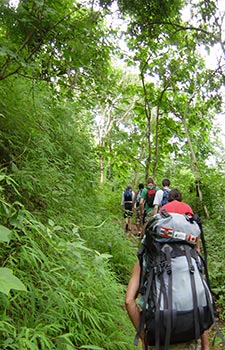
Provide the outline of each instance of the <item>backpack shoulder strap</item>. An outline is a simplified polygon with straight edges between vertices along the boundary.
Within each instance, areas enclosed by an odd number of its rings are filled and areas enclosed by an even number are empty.
[[[151,269],[148,275],[147,284],[147,288],[145,296],[143,305],[142,310],[140,317],[140,321],[134,341],[134,345],[136,346],[138,345],[138,341],[140,337],[142,330],[144,329],[145,321],[147,306],[148,299],[150,294],[150,291],[152,286],[154,273],[153,274],[153,269]]]

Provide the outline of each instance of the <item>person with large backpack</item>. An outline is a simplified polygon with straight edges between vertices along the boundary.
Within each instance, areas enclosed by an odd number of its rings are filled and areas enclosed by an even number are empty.
[[[154,204],[153,204],[156,193],[160,188],[155,184],[154,180],[150,177],[147,180],[147,187],[143,189],[141,196],[140,203],[140,215],[144,225],[148,221],[149,217],[151,217],[154,213]]]
[[[142,237],[143,226],[142,223],[140,209],[140,202],[142,191],[144,188],[144,184],[142,183],[141,182],[138,186],[138,190],[135,192],[133,200],[133,211],[136,210],[136,219],[137,235],[138,237]]]
[[[203,265],[199,253],[199,239],[201,231],[198,224],[199,218],[194,215],[190,206],[181,201],[182,197],[179,191],[175,189],[170,191],[169,200],[174,203],[173,212],[165,211],[166,205],[161,208],[161,213],[151,217],[147,224],[141,248],[138,254],[139,260],[134,266],[131,278],[128,284],[126,295],[126,308],[129,316],[137,331],[135,342],[136,346],[139,337],[141,338],[143,350],[154,346],[154,349],[209,350],[209,346],[207,330],[214,323],[214,306],[210,290],[203,276]],[[140,300],[136,302],[137,296],[141,295]],[[179,207],[177,202],[181,203]]]
[[[124,216],[125,222],[125,230],[127,231],[131,231],[132,219],[133,213],[132,202],[133,204],[134,193],[132,190],[132,186],[130,185],[128,185],[122,195],[121,204]]]
[[[166,178],[165,177],[162,181],[162,189],[158,190],[155,196],[153,204],[154,208],[154,214],[157,214],[160,208],[164,205],[168,203],[168,196],[171,189],[170,188],[170,180]]]

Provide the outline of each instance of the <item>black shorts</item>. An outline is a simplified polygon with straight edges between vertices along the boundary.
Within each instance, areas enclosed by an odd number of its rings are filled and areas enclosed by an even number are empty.
[[[133,216],[132,207],[132,203],[125,203],[125,205],[124,218],[131,217]]]

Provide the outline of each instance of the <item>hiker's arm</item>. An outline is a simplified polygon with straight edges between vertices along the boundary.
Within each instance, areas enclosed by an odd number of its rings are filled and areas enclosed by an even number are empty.
[[[133,269],[131,278],[128,284],[126,295],[125,303],[127,312],[136,330],[138,329],[140,321],[140,310],[136,302],[136,300],[138,293],[140,277],[140,269],[139,260],[135,265]],[[145,348],[144,341],[144,332],[143,330],[140,336],[142,342],[142,346],[143,350]]]
[[[155,197],[153,203],[154,207],[153,212],[154,215],[158,213],[160,204],[161,204],[163,197],[163,192],[160,190],[158,190],[155,195]]]
[[[154,205],[153,215],[154,213],[154,215],[158,213],[158,209],[160,207],[158,205]]]
[[[206,330],[201,336],[201,350],[209,350],[209,342],[208,335],[208,331]]]
[[[144,198],[141,198],[140,201],[140,205],[139,203],[140,209],[140,213],[142,217],[144,213],[144,206],[145,202]]]
[[[135,208],[136,200],[138,192],[139,191],[136,191],[133,197],[132,206],[132,210]]]
[[[132,273],[132,275],[127,287],[125,303],[128,314],[135,328],[138,329],[139,324],[140,320],[140,310],[136,302],[136,298],[138,293],[140,276],[140,267],[139,262],[137,262],[134,267]]]

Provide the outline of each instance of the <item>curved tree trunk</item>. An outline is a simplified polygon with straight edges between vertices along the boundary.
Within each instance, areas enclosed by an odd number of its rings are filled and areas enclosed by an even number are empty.
[[[160,112],[160,108],[164,93],[165,93],[168,88],[168,86],[166,86],[161,92],[159,97],[157,105],[156,120],[156,124],[155,141],[155,160],[153,166],[153,178],[157,177],[156,176],[156,173],[158,161],[159,153],[159,124]]]
[[[148,142],[148,153],[146,162],[145,167],[145,175],[146,181],[149,176],[149,171],[152,158],[151,139],[151,121],[152,117],[151,110],[148,99],[148,96],[145,84],[145,80],[143,70],[143,68],[141,72],[141,77],[144,94],[144,98],[145,106],[144,105],[147,122],[147,127],[146,134]]]
[[[187,118],[188,108],[194,95],[194,92],[193,94],[189,100],[187,101],[184,113],[182,117],[182,122],[184,129],[185,135],[187,139],[190,150],[191,156],[193,163],[193,167],[195,171],[196,181],[196,185],[197,191],[199,198],[200,201],[203,206],[203,208],[206,218],[209,218],[209,215],[208,210],[206,206],[203,201],[203,197],[201,189],[201,177],[196,156],[193,148],[190,136],[188,130],[187,125],[187,121],[186,123]]]

